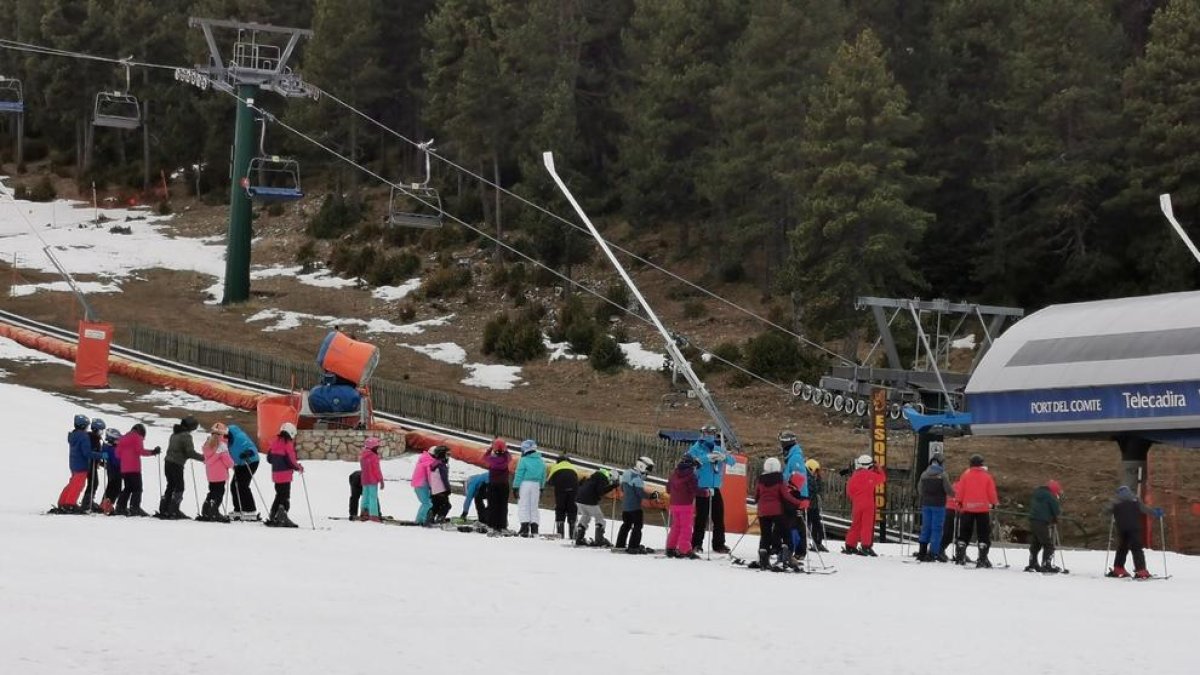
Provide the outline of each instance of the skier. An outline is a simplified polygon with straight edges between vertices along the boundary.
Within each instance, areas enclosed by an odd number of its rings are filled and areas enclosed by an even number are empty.
[[[712,526],[711,551],[718,553],[729,553],[725,540],[724,507],[721,488],[727,467],[736,465],[736,461],[733,455],[717,448],[717,428],[711,425],[704,425],[701,429],[701,438],[689,448],[688,454],[697,460],[700,468],[697,473],[700,490],[696,503],[692,540],[692,550],[702,549],[705,534],[711,521]]]
[[[260,462],[259,452],[254,440],[237,425],[229,425],[227,442],[229,446],[229,453],[234,462],[234,475],[230,490],[233,512],[230,517],[235,520],[255,521],[259,519],[257,508],[251,485]]]
[[[547,480],[554,488],[555,502],[555,530],[559,538],[564,538],[574,532],[576,525],[578,511],[576,503],[576,496],[579,484],[579,476],[575,467],[566,454],[560,454],[555,463],[549,468]]]
[[[919,489],[921,504],[921,526],[917,559],[922,562],[946,561],[939,549],[945,527],[946,507],[947,499],[953,498],[955,493],[941,464],[934,460],[919,477]]]
[[[651,458],[642,456],[637,460],[634,467],[622,475],[620,482],[622,493],[622,524],[618,532],[615,549],[622,549],[631,554],[640,554],[653,553],[653,550],[641,545],[641,541],[644,518],[642,503],[645,499],[658,500],[659,492],[647,494],[645,490],[645,477],[653,470],[654,464]]]
[[[536,537],[539,532],[539,504],[541,490],[546,481],[546,471],[544,461],[535,441],[528,439],[521,444],[521,458],[518,463],[513,482],[513,495],[518,498],[518,510],[520,526],[519,537]]]
[[[960,520],[960,505],[956,497],[948,494],[945,504],[946,508],[945,521],[941,540],[937,556],[938,562],[946,562],[950,559],[944,554],[956,537]],[[955,496],[959,493],[960,485],[957,481],[952,489]],[[945,466],[941,461],[936,461],[940,465]],[[964,562],[974,562],[968,559]]]
[[[349,520],[353,521],[357,520],[360,512],[359,507],[360,499],[363,493],[361,478],[362,473],[361,469],[352,472],[349,476],[349,482],[351,493],[349,501]]]
[[[780,504],[782,511],[778,523],[780,540],[789,547],[796,558],[803,559],[807,552],[805,525],[800,514],[807,515],[807,511],[810,506],[807,463],[803,451],[794,432],[785,430],[780,433],[778,440],[784,460],[781,473],[784,483],[801,504],[799,509],[790,501],[784,501]]]
[[[764,460],[762,473],[759,477],[756,488],[755,499],[757,504],[760,533],[757,568],[764,570],[773,569],[770,564],[770,554],[777,551],[779,560],[784,569],[799,569],[799,564],[794,556],[790,543],[780,540],[786,526],[783,505],[787,503],[798,509],[802,500],[795,495],[795,490],[784,482],[779,458],[769,457]]]
[[[433,448],[435,463],[431,466],[430,477],[430,491],[432,504],[428,518],[429,524],[436,524],[444,522],[451,508],[450,498],[449,459],[449,448],[443,444]]]
[[[121,471],[121,482],[122,486],[113,515],[142,517],[150,515],[140,507],[143,485],[141,470],[141,457],[161,455],[161,448],[157,446],[152,450],[145,450],[144,445],[146,431],[144,426],[138,422],[131,428],[130,432],[123,435],[117,445],[116,453]]]
[[[362,508],[360,520],[368,520],[374,522],[382,522],[379,498],[379,493],[384,487],[384,482],[380,464],[379,449],[382,443],[378,437],[369,437],[364,442],[363,449],[360,456],[360,481],[362,496]]]
[[[272,469],[272,479],[275,489],[275,496],[265,525],[275,527],[299,527],[289,518],[291,485],[294,471],[304,472],[304,468],[297,460],[294,441],[297,430],[294,424],[287,422],[282,424],[278,433],[268,449],[267,460]]]
[[[90,462],[81,508],[91,512],[101,512],[100,506],[95,503],[95,497],[98,487],[98,465],[101,460],[103,441],[102,432],[107,428],[104,420],[100,418],[93,418],[90,423],[88,435],[92,451],[98,458]]]
[[[116,447],[121,437],[121,433],[115,428],[107,428],[105,432],[105,441],[102,447],[102,463],[106,468],[106,485],[101,504],[101,511],[107,515],[112,513],[121,489],[121,478],[120,465],[116,452]]]
[[[169,441],[164,463],[164,471],[167,483],[155,517],[167,519],[177,519],[185,517],[180,508],[185,491],[184,468],[188,459],[202,461],[204,456],[195,451],[191,433],[198,428],[198,422],[192,415],[181,419],[180,423],[175,425]]]
[[[218,422],[213,425],[211,432],[202,447],[208,487],[208,492],[197,520],[228,523],[231,519],[221,513],[221,505],[223,500],[230,471],[235,464],[228,451],[227,441],[228,429],[223,423]]]
[[[973,529],[978,542],[979,550],[976,568],[988,568],[992,567],[988,557],[991,535],[990,510],[999,504],[994,480],[985,466],[983,455],[975,454],[970,457],[970,466],[959,479],[956,489],[956,496],[960,505],[960,524],[956,542],[955,563],[962,565],[966,564],[966,551]]]
[[[861,455],[854,462],[855,469],[846,485],[846,493],[852,505],[852,517],[851,524],[847,531],[843,553],[870,556],[876,556],[873,547],[874,526],[876,519],[875,489],[886,482],[886,474],[876,466],[871,455]]]
[[[1031,572],[1057,573],[1062,570],[1053,564],[1055,543],[1050,530],[1051,526],[1056,525],[1061,512],[1060,500],[1062,495],[1061,485],[1055,480],[1050,480],[1045,485],[1035,488],[1031,497],[1028,517],[1030,526],[1030,560],[1024,571]],[[1038,557],[1039,550],[1043,553],[1040,566]]]
[[[485,471],[472,476],[466,483],[464,489],[465,497],[460,519],[466,522],[472,504],[474,504],[479,522],[484,522],[488,512],[486,501],[486,496],[489,473]]]
[[[432,508],[432,493],[430,484],[431,476],[436,460],[434,455],[435,449],[440,446],[433,446],[419,456],[417,460],[410,478],[410,483],[420,503],[417,514],[414,520],[417,524],[426,524],[429,520],[429,514]]]
[[[825,534],[821,513],[820,496],[823,490],[823,480],[820,463],[814,458],[808,458],[805,463],[807,471],[807,484],[809,496],[809,504],[806,515],[813,540],[811,546],[812,550],[820,552],[829,552],[824,544]]]
[[[1143,539],[1142,515],[1148,515],[1161,520],[1164,515],[1163,509],[1146,507],[1128,486],[1121,485],[1112,501],[1104,507],[1105,512],[1112,515],[1118,535],[1118,542],[1113,568],[1105,574],[1109,577],[1126,578],[1130,576],[1124,567],[1128,553],[1132,552],[1135,569],[1134,578],[1143,579],[1152,577],[1147,569],[1142,543]]]
[[[699,490],[698,480],[696,474],[698,464],[695,458],[689,454],[685,454],[669,478],[667,486],[670,512],[670,525],[666,542],[666,556],[670,558],[681,558],[694,559],[698,557],[691,545],[692,529],[694,525],[695,500]]]
[[[70,479],[60,494],[56,507],[50,512],[70,514],[86,513],[91,504],[89,499],[82,508],[77,503],[88,477],[90,468],[100,457],[100,453],[93,451],[87,430],[90,420],[86,415],[76,414],[73,420],[73,429],[68,435]]]
[[[574,541],[577,546],[588,545],[585,536],[590,521],[595,520],[595,536],[590,544],[594,546],[610,546],[611,542],[605,538],[605,516],[599,505],[602,497],[618,487],[618,482],[614,480],[608,469],[603,468],[594,472],[580,484],[576,500],[581,516],[579,523],[574,532]]]
[[[510,461],[505,440],[496,437],[491,444],[484,460],[489,476],[487,488],[487,503],[489,512],[485,523],[495,532],[502,532],[507,529],[508,507],[508,481]]]

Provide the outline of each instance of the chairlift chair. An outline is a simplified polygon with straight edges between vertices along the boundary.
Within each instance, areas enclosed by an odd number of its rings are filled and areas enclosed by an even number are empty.
[[[429,185],[431,178],[431,164],[432,140],[417,145],[425,157],[425,174],[423,182],[393,186],[390,194],[388,224],[392,226],[425,229],[433,229],[442,227],[444,211],[438,191]],[[407,208],[410,200],[417,203],[416,209]]]
[[[262,202],[272,202],[295,201],[303,198],[300,175],[300,166],[297,160],[276,155],[268,155],[265,151],[266,126],[269,118],[273,119],[268,113],[262,112],[260,136],[260,155],[251,159],[246,176],[242,178],[242,185],[250,199]]]
[[[129,93],[130,75],[130,66],[127,61],[123,61],[126,77],[126,86],[124,91],[101,92],[96,95],[93,119],[93,125],[97,126],[121,129],[137,129],[141,124],[141,107],[137,98]]]
[[[0,114],[22,114],[24,110],[23,90],[21,81],[17,79],[0,76]]]

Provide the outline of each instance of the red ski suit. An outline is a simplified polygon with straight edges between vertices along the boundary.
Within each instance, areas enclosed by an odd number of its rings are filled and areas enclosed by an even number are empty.
[[[867,549],[873,545],[874,522],[876,517],[875,498],[875,487],[886,482],[886,474],[876,466],[866,469],[856,469],[846,484],[846,491],[852,505],[852,521],[845,538],[845,547],[854,548],[860,544]]]

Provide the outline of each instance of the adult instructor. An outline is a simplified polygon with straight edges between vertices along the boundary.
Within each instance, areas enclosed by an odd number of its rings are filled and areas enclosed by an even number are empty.
[[[730,553],[725,541],[724,507],[721,488],[727,468],[736,464],[736,460],[732,454],[717,446],[717,428],[709,424],[700,429],[700,439],[690,447],[687,454],[695,459],[699,465],[697,472],[699,492],[697,496],[692,541],[693,550],[702,550],[705,534],[710,520],[712,525],[711,551],[715,553]]]

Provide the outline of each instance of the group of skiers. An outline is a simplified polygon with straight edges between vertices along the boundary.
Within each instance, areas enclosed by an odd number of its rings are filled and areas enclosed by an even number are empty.
[[[138,517],[151,515],[141,507],[143,487],[141,458],[162,455],[161,447],[145,448],[145,425],[135,423],[126,434],[107,426],[103,419],[76,414],[68,438],[70,478],[51,512],[69,514],[102,513],[107,515]],[[163,464],[166,482],[155,517],[163,519],[186,518],[180,507],[186,490],[185,467],[188,460],[203,461],[208,490],[196,520],[222,522],[233,520],[260,520],[251,487],[260,460],[259,451],[253,440],[238,425],[213,424],[200,452],[196,452],[192,435],[200,426],[193,416],[186,416],[174,425]],[[296,457],[294,445],[295,425],[285,422],[271,444],[267,456],[272,469],[275,496],[266,525],[295,527],[288,517],[293,471],[304,472]],[[223,515],[221,508],[232,471],[232,486],[229,491],[233,507],[229,516]],[[95,502],[100,467],[104,469],[107,482],[99,503]]]
[[[520,537],[539,537],[539,503],[547,482],[554,489],[555,537],[571,537],[576,545],[614,546],[605,536],[605,517],[599,502],[620,486],[622,515],[615,547],[635,555],[653,552],[641,544],[644,524],[643,501],[658,501],[660,493],[646,489],[646,477],[655,469],[652,458],[642,457],[616,481],[608,469],[598,469],[582,480],[568,457],[559,455],[549,469],[535,441],[525,440],[510,484],[507,442],[497,437],[484,455],[485,471],[466,482],[462,520],[474,505],[480,522],[496,534],[507,532],[509,491],[517,499]],[[764,569],[798,569],[809,550],[826,551],[820,510],[821,468],[818,460],[806,459],[794,432],[784,431],[779,434],[781,457],[765,458],[754,495],[760,534],[757,559],[749,566]],[[126,434],[79,413],[68,436],[70,478],[52,512],[143,516],[141,458],[161,455],[161,448],[145,449],[145,426],[136,423]],[[259,520],[251,485],[261,457],[253,440],[239,426],[214,423],[198,454],[191,438],[200,423],[188,415],[173,427],[165,459],[166,484],[155,517],[167,519],[185,518],[180,508],[185,490],[184,469],[188,460],[203,461],[209,488],[197,521]],[[919,479],[921,525],[916,556],[920,562],[950,562],[945,551],[953,540],[955,564],[968,564],[967,549],[973,537],[979,547],[975,567],[990,567],[991,511],[999,506],[996,486],[981,454],[971,455],[968,469],[951,485],[942,455],[935,455]],[[727,469],[737,460],[717,444],[717,429],[707,424],[668,476],[669,514],[666,557],[694,559],[710,529],[712,553],[726,553],[722,488]],[[856,458],[845,487],[852,513],[842,553],[873,556],[877,489],[886,483],[886,475],[869,454]],[[1162,519],[1164,511],[1143,505],[1128,487],[1122,486],[1107,508],[1119,539],[1111,577],[1129,577],[1125,562],[1132,552],[1135,578],[1149,578],[1142,546],[1142,514]],[[1051,480],[1033,490],[1028,516],[1030,536],[1028,572],[1058,573],[1054,560],[1063,491],[1059,481]],[[449,447],[436,444],[418,458],[410,480],[419,502],[415,524],[434,525],[447,521],[450,510]],[[293,471],[304,471],[295,454],[296,426],[284,423],[267,451],[275,494],[266,525],[297,527],[288,517]],[[382,441],[369,436],[360,455],[360,469],[351,475],[350,519],[380,522],[379,492],[384,486],[379,454]],[[232,513],[225,517],[220,509],[232,471]],[[95,502],[99,468],[104,468],[107,481],[100,503]],[[585,538],[592,520],[596,523],[593,539]]]

